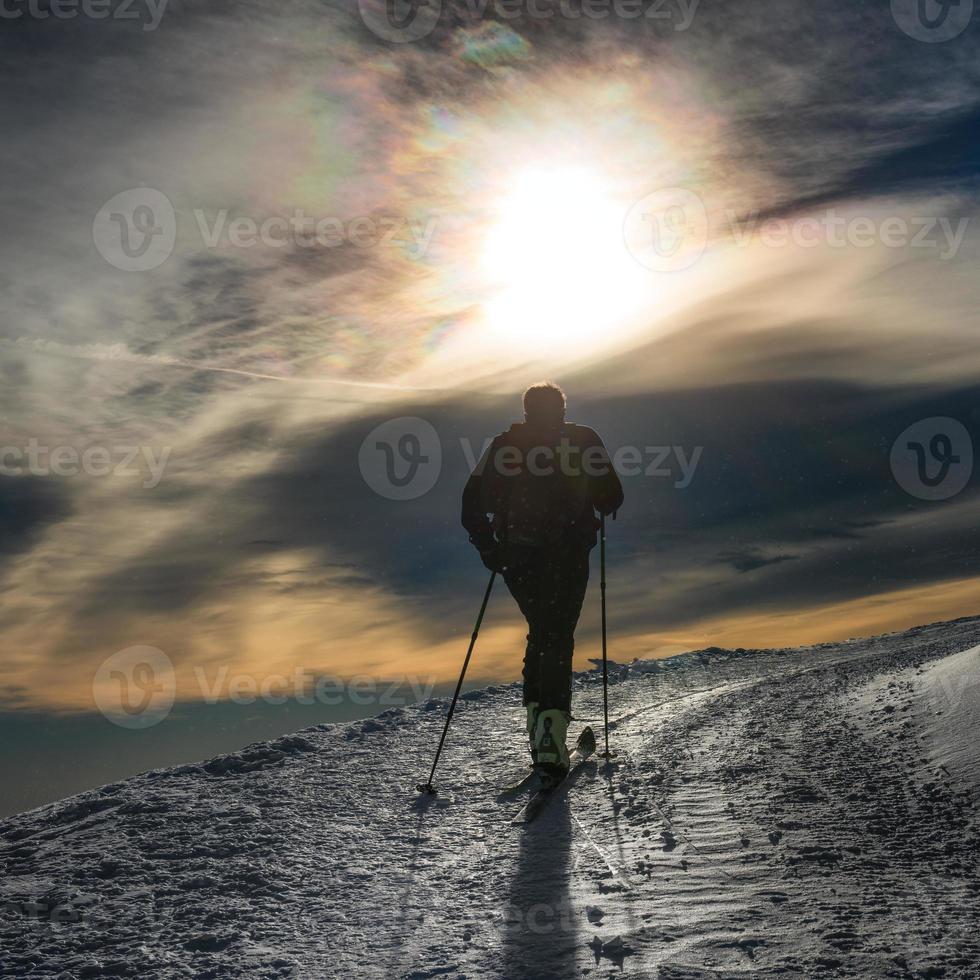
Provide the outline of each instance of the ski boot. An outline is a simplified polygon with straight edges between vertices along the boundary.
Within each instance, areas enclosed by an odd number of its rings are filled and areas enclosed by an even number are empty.
[[[539,707],[538,702],[531,702],[525,705],[527,714],[526,730],[529,742],[530,751],[532,762],[532,768],[537,759],[537,751],[535,743],[535,729],[539,711]]]
[[[556,709],[538,710],[534,732],[534,768],[538,772],[542,787],[548,789],[558,785],[567,773],[569,768],[569,755],[565,742],[569,723],[571,719],[570,713]]]

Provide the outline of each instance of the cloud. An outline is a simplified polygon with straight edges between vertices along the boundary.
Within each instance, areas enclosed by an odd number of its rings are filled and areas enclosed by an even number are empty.
[[[753,548],[746,548],[741,550],[732,550],[719,553],[718,560],[731,565],[737,571],[742,573],[756,570],[760,568],[798,559],[798,555],[779,554],[767,556],[757,549]]]
[[[14,476],[0,476],[0,552],[7,563],[18,553],[29,549],[47,527],[65,518],[72,510],[71,496],[57,480],[27,475]]]
[[[509,22],[516,57],[465,57],[479,37],[447,19],[424,45],[385,45],[362,26],[354,3],[175,4],[152,37],[107,24],[26,22],[4,38],[0,159],[9,178],[0,199],[5,230],[1,408],[9,444],[132,445],[171,450],[163,482],[151,491],[125,479],[3,479],[5,632],[11,699],[80,705],[100,658],[136,641],[165,647],[182,671],[220,661],[260,670],[298,659],[334,669],[357,664],[390,671],[407,662],[450,675],[484,578],[458,524],[459,493],[468,468],[460,439],[476,447],[516,415],[520,386],[548,373],[567,383],[573,418],[597,426],[610,446],[703,448],[691,486],[651,476],[627,479],[627,503],[609,537],[615,627],[634,647],[711,628],[726,637],[805,615],[816,637],[822,609],[872,629],[890,621],[868,596],[930,593],[919,609],[938,609],[942,583],[966,581],[974,571],[976,482],[942,506],[909,499],[894,482],[887,463],[891,441],[915,419],[951,414],[976,432],[980,362],[975,335],[977,235],[971,224],[957,254],[942,260],[933,248],[767,246],[754,231],[741,245],[731,235],[732,216],[797,218],[831,206],[852,219],[976,217],[977,44],[915,45],[894,27],[886,8],[755,1],[698,10],[689,30],[645,22]],[[497,200],[523,166],[558,160],[598,166],[625,207],[662,185],[696,189],[714,222],[705,258],[686,275],[650,274],[637,322],[552,344],[542,356],[493,334],[476,338],[488,287],[480,277],[480,244]],[[435,223],[429,249],[207,245],[198,218],[222,211],[259,221],[299,209],[320,217]],[[356,465],[360,443],[378,422],[418,414],[434,424],[445,446],[443,474],[431,494],[400,504],[371,494]],[[93,217],[114,194],[144,184],[168,195],[178,216],[174,255],[151,273],[124,273],[104,261],[92,242]],[[511,602],[499,598],[481,663],[488,676],[516,676],[522,627]],[[583,616],[583,637],[595,630],[594,602]]]

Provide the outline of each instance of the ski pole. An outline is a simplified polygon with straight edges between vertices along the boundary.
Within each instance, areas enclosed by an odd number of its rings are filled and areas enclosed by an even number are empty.
[[[600,517],[600,585],[601,607],[601,634],[602,656],[603,686],[603,713],[605,740],[605,750],[602,754],[602,758],[611,759],[617,754],[609,750],[608,694],[607,641],[606,590],[606,544],[605,517],[603,513]]]
[[[427,782],[418,784],[416,788],[420,793],[436,794],[432,781],[450,725],[464,680],[465,675],[478,635],[490,597],[497,573],[493,571],[490,577],[470,640],[469,646],[464,660],[461,673],[451,703],[443,730]]]

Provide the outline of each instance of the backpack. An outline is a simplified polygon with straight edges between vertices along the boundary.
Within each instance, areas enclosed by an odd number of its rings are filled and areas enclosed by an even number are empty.
[[[489,461],[490,473],[484,476],[491,491],[486,510],[494,514],[494,528],[499,538],[510,545],[533,547],[561,544],[593,535],[595,524],[589,479],[582,467],[580,440],[576,438],[578,426],[568,423],[549,433],[531,430],[527,425],[518,423],[495,440]],[[563,467],[560,451],[563,447],[565,452]]]

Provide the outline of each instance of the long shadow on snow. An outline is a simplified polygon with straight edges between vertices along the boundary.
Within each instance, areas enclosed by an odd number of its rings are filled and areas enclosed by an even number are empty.
[[[520,828],[521,837],[514,877],[511,884],[505,916],[503,935],[503,977],[566,978],[576,974],[578,924],[570,896],[570,879],[572,870],[573,828],[566,799],[554,799],[533,824]]]

